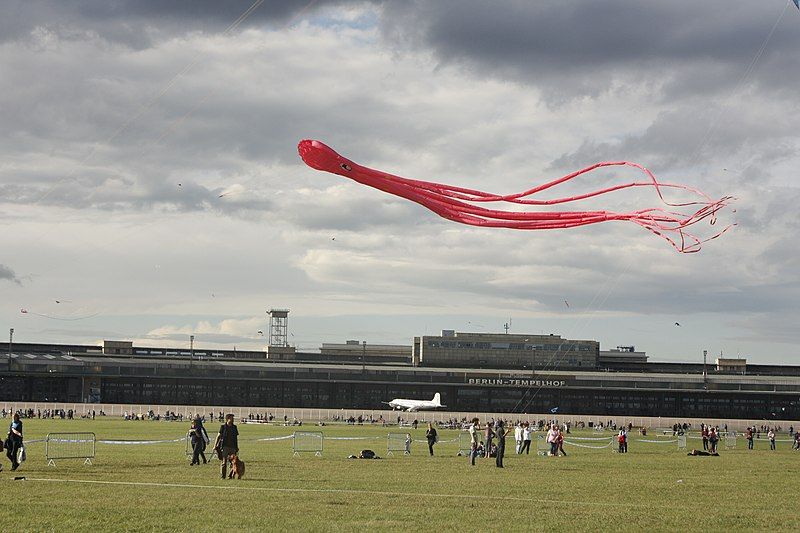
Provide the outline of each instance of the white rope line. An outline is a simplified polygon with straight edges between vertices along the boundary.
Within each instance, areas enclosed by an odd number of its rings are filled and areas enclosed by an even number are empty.
[[[595,449],[604,449],[610,447],[613,443],[613,441],[609,441],[606,445],[600,446],[594,446],[576,443],[571,442],[567,440],[564,440],[563,442],[572,446],[584,448]]]
[[[98,443],[116,445],[143,445],[152,444],[173,443],[185,441],[187,437],[181,437],[181,438],[169,440],[97,440],[96,442]]]
[[[291,439],[293,438],[293,435],[286,435],[288,436],[272,437],[268,437],[256,439],[255,440],[260,442],[271,441],[275,441]]]

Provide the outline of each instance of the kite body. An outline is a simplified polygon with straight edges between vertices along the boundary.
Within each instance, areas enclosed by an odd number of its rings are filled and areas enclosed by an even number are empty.
[[[498,195],[476,190],[400,177],[360,165],[342,156],[322,142],[314,140],[302,140],[298,146],[298,152],[305,163],[312,168],[344,176],[360,183],[415,202],[452,221],[476,226],[534,230],[570,228],[614,220],[633,222],[664,239],[681,253],[698,252],[702,243],[715,238],[728,230],[730,226],[704,240],[688,232],[687,228],[705,219],[714,224],[716,213],[731,201],[731,196],[715,200],[700,191],[688,186],[658,182],[654,175],[642,165],[626,161],[601,162],[525,191],[509,195]],[[488,208],[474,204],[497,203],[546,206],[582,200],[633,187],[653,187],[663,204],[672,207],[694,207],[686,213],[670,211],[660,208],[650,208],[624,213],[601,210],[591,211],[508,211]],[[635,167],[647,177],[646,181],[625,183],[575,196],[542,200],[530,198],[534,195],[597,169],[612,166]],[[668,203],[661,194],[664,188],[680,189],[697,195],[698,200],[684,203]]]

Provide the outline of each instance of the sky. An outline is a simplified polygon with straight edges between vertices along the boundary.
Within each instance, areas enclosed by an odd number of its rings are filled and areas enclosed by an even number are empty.
[[[554,333],[570,338],[599,340],[602,349],[631,344],[657,361],[701,361],[703,350],[756,363],[800,364],[800,240],[799,135],[800,13],[789,0],[733,1],[548,0],[539,2],[458,0],[370,2],[322,1],[0,0],[0,318],[18,342],[83,343],[127,339],[144,346],[187,346],[193,334],[196,348],[264,349],[270,308],[289,309],[289,342],[304,351],[317,351],[323,342],[366,341],[370,344],[410,344],[413,337],[449,329],[473,332]],[[709,236],[730,223],[735,227],[694,254],[682,254],[633,223],[609,222],[574,229],[531,231],[471,227],[444,220],[421,206],[304,165],[296,151],[300,139],[319,139],[358,163],[406,177],[507,194],[524,190],[602,160],[641,162],[663,181],[697,187],[712,197],[735,196],[734,204],[697,232]],[[568,208],[625,211],[664,206],[650,188],[585,200]],[[563,185],[558,195],[571,195],[641,178],[632,168],[598,172]]]

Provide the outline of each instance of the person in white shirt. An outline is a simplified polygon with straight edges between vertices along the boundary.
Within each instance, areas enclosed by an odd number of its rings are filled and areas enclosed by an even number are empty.
[[[528,422],[524,422],[522,429],[522,435],[523,443],[519,453],[523,453],[523,450],[527,455],[530,452],[531,438],[532,433]]]
[[[470,443],[470,455],[471,465],[475,467],[475,461],[478,454],[479,436],[478,429],[479,419],[474,417],[470,426],[469,425]]]
[[[517,454],[522,454],[522,449],[523,437],[522,439],[523,429],[520,421],[516,423],[514,430],[515,446],[515,450]]]

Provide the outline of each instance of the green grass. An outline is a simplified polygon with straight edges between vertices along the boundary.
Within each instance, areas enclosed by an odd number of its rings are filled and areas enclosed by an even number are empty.
[[[323,430],[326,436],[378,437],[372,440],[325,440],[324,457],[292,457],[290,440],[259,442],[254,439],[291,434],[295,428],[239,424],[241,455],[248,465],[243,480],[220,480],[218,463],[189,467],[182,443],[135,445],[98,444],[94,465],[84,466],[82,460],[59,460],[54,468],[46,465],[43,442],[27,444],[28,461],[13,474],[6,458],[0,480],[3,502],[0,513],[3,530],[74,530],[135,531],[168,530],[217,531],[225,529],[264,530],[460,530],[653,530],[794,529],[800,516],[796,475],[800,454],[791,450],[788,442],[779,442],[779,451],[771,452],[763,439],[752,452],[740,438],[736,451],[722,451],[722,457],[688,457],[673,444],[641,444],[633,436],[627,456],[602,450],[567,447],[568,457],[516,456],[511,439],[504,471],[494,468],[494,459],[484,459],[473,469],[466,458],[456,456],[457,443],[440,442],[436,447],[437,457],[428,457],[425,444],[415,442],[412,456],[394,455],[379,461],[345,459],[367,447],[386,457],[386,432],[398,430],[371,426],[303,426],[300,430]],[[49,432],[94,431],[99,439],[175,439],[186,433],[186,422],[100,420],[24,420],[26,441],[42,438]],[[441,430],[442,442],[456,437],[456,431]],[[423,428],[411,432],[415,440],[424,438]],[[209,432],[215,434],[218,424],[208,424]],[[26,481],[13,481],[13,476],[26,476]],[[699,446],[699,441],[689,439],[689,446]]]

